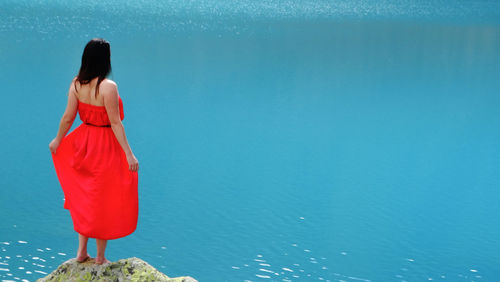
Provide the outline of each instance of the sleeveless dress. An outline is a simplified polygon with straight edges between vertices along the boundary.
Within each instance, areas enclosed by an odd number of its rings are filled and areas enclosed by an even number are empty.
[[[75,231],[87,237],[107,240],[120,238],[128,235],[135,231],[138,218],[138,173],[129,170],[129,166],[124,152],[110,127],[110,122],[105,107],[85,103],[78,101],[78,111],[80,118],[83,123],[62,139],[55,153],[51,153],[56,173],[65,196],[64,207],[70,211]],[[123,102],[119,96],[120,120],[124,119]]]

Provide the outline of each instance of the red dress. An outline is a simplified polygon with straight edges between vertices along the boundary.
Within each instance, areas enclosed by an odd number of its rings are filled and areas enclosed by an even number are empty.
[[[115,239],[129,235],[136,229],[138,214],[138,173],[129,170],[128,163],[124,152],[110,127],[110,122],[105,107],[88,104],[78,101],[78,113],[83,123],[62,139],[55,153],[51,153],[57,175],[65,197],[64,208],[69,210],[72,218],[75,231],[87,237],[101,239]],[[119,96],[120,120],[124,118],[122,99]]]

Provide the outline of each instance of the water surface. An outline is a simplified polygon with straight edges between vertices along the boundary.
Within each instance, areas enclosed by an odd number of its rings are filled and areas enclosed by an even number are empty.
[[[3,1],[0,5],[0,82],[2,86],[0,155],[4,161],[0,194],[0,279],[35,281],[75,254],[77,243],[69,213],[63,209],[63,195],[52,164],[48,144],[57,132],[59,119],[65,108],[68,85],[78,69],[83,48],[90,38],[100,36],[111,41],[113,74],[124,102],[124,123],[129,142],[141,165],[139,177],[140,214],[136,233],[108,244],[109,260],[138,256],[170,276],[190,275],[202,281],[422,281],[427,279],[457,281],[494,281],[499,275],[499,169],[500,165],[499,138],[500,8],[494,1],[268,1],[201,1],[181,2],[89,1],[82,3],[71,1]],[[95,243],[91,240],[90,253],[95,256]]]

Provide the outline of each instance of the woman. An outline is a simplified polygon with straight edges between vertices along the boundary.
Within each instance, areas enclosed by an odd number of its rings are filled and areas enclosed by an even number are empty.
[[[121,238],[135,232],[138,215],[138,162],[128,143],[122,123],[124,117],[123,104],[118,92],[116,83],[106,78],[111,70],[109,43],[105,39],[97,38],[88,42],[83,52],[81,65],[78,75],[74,78],[69,87],[67,107],[61,119],[57,136],[50,142],[49,146],[57,175],[65,196],[64,208],[69,209],[73,222],[74,229],[79,235],[79,244],[76,260],[82,262],[90,258],[87,252],[88,238],[95,238],[97,247],[96,264],[110,263],[105,257],[106,240]],[[83,123],[66,136],[75,118],[77,111]]]

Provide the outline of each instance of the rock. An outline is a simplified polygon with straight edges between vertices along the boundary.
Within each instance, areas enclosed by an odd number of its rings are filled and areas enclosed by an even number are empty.
[[[153,267],[146,262],[138,258],[133,257],[126,259],[122,259],[118,261],[102,265],[96,265],[93,258],[81,263],[77,262],[75,258],[70,259],[62,264],[55,270],[45,277],[37,280],[37,282],[54,281],[103,281],[101,282],[131,281],[135,282],[150,281],[181,282],[196,282],[198,281],[189,276],[170,278]]]

